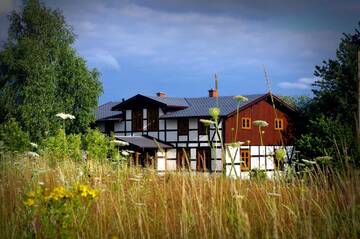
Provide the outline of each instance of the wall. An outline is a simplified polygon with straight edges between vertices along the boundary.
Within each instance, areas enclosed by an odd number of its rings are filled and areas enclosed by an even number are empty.
[[[239,112],[239,116],[238,133],[235,139],[236,120],[237,116],[236,113],[227,118],[225,122],[225,142],[229,143],[236,141],[247,142],[245,141],[250,140],[250,145],[260,145],[260,139],[258,127],[253,125],[253,121],[258,120],[264,120],[269,123],[269,127],[263,127],[262,130],[266,132],[263,135],[263,145],[282,145],[281,138],[282,137],[285,145],[288,145],[292,143],[294,133],[293,122],[292,118],[289,114],[277,109],[276,111],[277,117],[283,119],[284,129],[282,130],[275,130],[274,123],[275,125],[275,113],[273,107],[267,100],[263,100],[250,106]],[[251,117],[251,129],[242,129],[242,117]]]

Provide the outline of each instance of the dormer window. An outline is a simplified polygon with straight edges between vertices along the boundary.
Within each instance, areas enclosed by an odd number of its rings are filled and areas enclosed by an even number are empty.
[[[136,109],[132,110],[132,130],[135,131],[142,131],[143,129],[143,110],[141,109]]]
[[[242,129],[251,129],[251,118],[247,117],[243,117],[241,123],[242,121],[241,126],[242,124]]]
[[[147,122],[148,130],[152,130],[157,131],[159,128],[159,110],[156,108],[152,109],[148,109],[147,112]]]
[[[275,126],[275,130],[283,130],[283,119],[282,119],[277,118],[277,120],[276,118],[274,124]]]
[[[189,127],[189,120],[186,118],[179,118],[178,121],[178,134],[181,135],[188,135]]]

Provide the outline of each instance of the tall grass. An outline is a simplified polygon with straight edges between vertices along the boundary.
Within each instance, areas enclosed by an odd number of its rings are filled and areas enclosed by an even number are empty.
[[[89,163],[66,161],[51,165],[41,158],[34,159],[16,156],[6,157],[0,162],[0,197],[1,201],[0,218],[0,233],[2,238],[14,238],[25,237],[40,238],[49,227],[37,222],[36,218],[29,217],[29,208],[24,205],[24,194],[38,187],[51,189],[60,185],[67,187],[76,183],[86,184],[98,190],[99,194],[89,210],[77,210],[69,213],[68,217],[72,221],[71,226],[63,229],[68,231],[69,237],[74,238],[358,238],[360,234],[360,207],[359,172],[349,171],[346,175],[334,172],[309,175],[305,178],[296,180],[290,183],[282,180],[252,181],[231,179],[215,175],[196,174],[187,172],[159,174],[150,169],[120,167],[106,162],[100,163]],[[56,231],[51,237],[59,237]]]

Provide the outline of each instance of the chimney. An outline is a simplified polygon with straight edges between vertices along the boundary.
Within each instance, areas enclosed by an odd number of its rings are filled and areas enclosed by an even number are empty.
[[[166,93],[164,92],[158,92],[155,94],[159,97],[166,97]]]
[[[218,79],[216,73],[215,76],[215,89],[213,89],[213,88],[209,90],[209,97],[217,97],[219,96],[218,91]]]
[[[215,89],[210,89],[209,92],[209,97],[218,97],[218,91]]]

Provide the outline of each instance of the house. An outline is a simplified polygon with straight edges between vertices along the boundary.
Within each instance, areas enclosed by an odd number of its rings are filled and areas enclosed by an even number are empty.
[[[247,171],[254,168],[258,168],[270,171],[274,170],[274,151],[284,145],[286,147],[288,160],[291,160],[292,143],[294,131],[293,127],[295,111],[291,106],[279,98],[268,93],[262,94],[246,95],[248,101],[240,103],[232,96],[219,96],[217,89],[211,89],[207,97],[186,98],[178,97],[170,97],[161,91],[154,96],[138,94],[128,99],[117,102],[110,102],[99,106],[96,115],[96,124],[101,131],[108,134],[112,131],[118,140],[129,142],[131,150],[135,152],[133,156],[134,164],[151,165],[160,171],[171,170],[182,168],[189,168],[195,171],[205,171],[209,172],[220,171],[224,168],[228,171],[236,165],[238,171]],[[213,107],[218,107],[220,111],[217,130],[213,124],[207,127],[199,120],[211,118],[208,110]],[[264,146],[260,145],[259,129],[252,124],[256,120],[265,120],[269,125],[261,130]],[[246,143],[234,149],[231,143],[240,141]],[[225,160],[226,166],[221,163]]]

